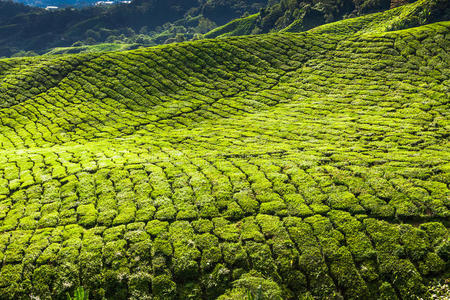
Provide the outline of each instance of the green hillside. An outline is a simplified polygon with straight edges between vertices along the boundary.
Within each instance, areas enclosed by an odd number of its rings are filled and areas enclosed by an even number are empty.
[[[450,293],[448,285],[450,248],[449,231],[450,204],[449,97],[450,78],[449,67],[450,22],[441,22],[404,30],[386,32],[380,27],[366,27],[376,15],[361,19],[349,20],[302,33],[279,33],[190,42],[122,52],[72,54],[0,60],[0,299],[64,299],[81,285],[89,291],[90,299],[418,299],[445,299]]]
[[[97,53],[102,52],[119,51],[123,51],[136,49],[144,46],[137,44],[130,44],[108,43],[99,44],[86,46],[62,47],[55,48],[44,54],[47,55],[69,54],[84,53]]]
[[[251,34],[256,26],[257,19],[259,18],[259,14],[255,14],[253,15],[236,19],[222,26],[216,28],[210,31],[203,36],[206,38],[226,37],[229,36],[238,36],[247,35]]]
[[[341,22],[337,23],[332,23],[327,19],[338,20],[349,15],[338,15],[328,18],[322,16],[328,12],[332,15],[333,9],[322,8],[316,11],[307,6],[301,9],[296,13],[286,7],[282,8],[282,14],[277,15],[269,5],[265,16],[260,13],[249,17],[236,19],[224,25],[214,29],[204,35],[205,38],[211,38],[246,35],[268,32],[301,32],[320,27],[323,29],[330,29],[325,33],[346,34],[353,34],[360,30],[364,32],[371,31],[389,31],[409,28],[440,21],[445,21],[450,19],[450,9],[449,2],[445,0],[426,0],[410,1],[411,4],[405,5],[389,10],[385,10],[386,4],[378,3],[375,1],[355,1],[345,0],[348,2],[363,3],[355,9],[357,15],[361,15],[367,12],[368,7],[374,6],[377,11],[384,10],[385,11],[355,18],[347,18]],[[329,1],[332,5],[340,1]],[[392,1],[380,1],[388,4]],[[355,16],[354,12],[349,16]],[[298,0],[297,2],[304,3]]]

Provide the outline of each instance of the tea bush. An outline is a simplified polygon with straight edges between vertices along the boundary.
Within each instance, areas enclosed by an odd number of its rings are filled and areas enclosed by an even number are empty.
[[[448,71],[449,21],[400,31],[387,31],[371,22],[380,15],[371,15],[365,19],[347,20],[305,33],[280,33],[191,42],[123,52],[97,53],[0,60],[0,299],[23,299],[31,297],[63,299],[81,285],[88,291],[90,299],[196,299],[203,298],[238,299],[257,294],[260,286],[264,299],[409,299],[426,296],[449,276],[449,230]]]

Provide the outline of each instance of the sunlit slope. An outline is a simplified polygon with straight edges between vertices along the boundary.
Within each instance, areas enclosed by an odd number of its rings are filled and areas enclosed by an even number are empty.
[[[378,33],[404,29],[415,27],[431,23],[437,19],[440,21],[449,21],[449,4],[444,0],[419,0],[410,4],[402,6],[382,12],[371,14],[356,18],[352,18],[333,23],[326,24],[310,30],[316,34],[321,33],[347,35],[356,35],[370,33]],[[295,22],[283,30],[286,32],[297,32]]]
[[[330,23],[310,29],[311,32],[318,33],[331,33],[350,36],[351,35],[372,32],[381,32],[398,30],[425,25],[430,23],[450,20],[448,0],[418,0],[411,3],[385,11],[377,13],[369,14],[356,18],[351,18],[336,22]],[[214,29],[204,35],[205,38],[220,38],[252,34],[252,32],[260,32],[262,28],[257,28],[260,17],[259,13],[248,17],[236,19],[224,25]],[[306,18],[296,20],[281,30],[272,27],[271,31],[290,32],[300,32],[308,30],[311,25],[304,24],[304,22],[313,21]],[[290,12],[286,10],[286,15]]]
[[[174,47],[164,47],[120,53],[46,57],[42,62],[39,58],[16,62],[17,66],[6,70],[3,76],[2,93],[2,119],[8,122],[0,130],[5,137],[2,141],[4,147],[23,148],[77,141],[82,142],[98,137],[114,137],[128,135],[144,127],[151,130],[167,126],[192,125],[197,126],[199,119],[216,119],[227,114],[224,104],[233,115],[275,105],[280,99],[272,100],[259,94],[280,85],[279,81],[282,76],[301,67],[302,63],[314,57],[322,56],[326,48],[334,48],[333,41],[326,37],[309,35],[307,48],[316,47],[311,51],[303,49],[305,36],[291,36],[286,40],[284,35],[273,35],[251,39],[233,39],[225,41],[205,41],[184,44]],[[43,122],[53,124],[55,128],[49,128],[50,135],[37,129]],[[20,127],[25,132],[23,137],[15,134]],[[19,113],[23,109],[28,110],[27,114]],[[30,126],[36,129],[25,129]]]
[[[252,33],[256,26],[256,23],[259,17],[259,13],[257,14],[251,15],[247,17],[239,18],[233,20],[222,26],[220,26],[210,31],[203,36],[206,38],[215,38],[220,37],[222,38],[228,36],[233,36],[248,35]]]
[[[276,34],[202,41],[118,53],[70,55],[0,61],[0,298],[64,298],[78,286],[88,288],[91,298],[178,299],[240,299],[259,290],[268,299],[296,299],[310,295],[319,299],[413,299],[417,295],[427,296],[427,287],[439,284],[437,280],[449,277],[449,122],[449,21],[403,31],[365,34],[346,38],[324,33]]]

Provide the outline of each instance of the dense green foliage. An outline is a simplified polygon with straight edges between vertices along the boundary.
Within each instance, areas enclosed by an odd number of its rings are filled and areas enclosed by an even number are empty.
[[[281,33],[188,42],[122,52],[92,53],[0,60],[0,299],[64,299],[82,285],[92,299],[242,299],[256,297],[267,299],[402,299],[431,298],[431,293],[449,293],[443,280],[449,277],[450,157],[448,137],[449,127],[449,21],[393,32],[374,21],[380,14],[326,25],[305,33]],[[412,6],[401,8],[407,16]]]
[[[69,293],[67,296],[67,300],[89,300],[89,293],[86,291],[85,291],[83,287],[80,287],[76,289],[73,297],[72,298]]]
[[[330,22],[357,16],[363,15],[369,12],[378,11],[385,11],[389,6],[391,1],[377,0],[333,0],[329,1],[299,0],[283,0],[267,7],[250,18],[242,18],[234,20],[205,34],[205,37],[210,38],[283,31],[294,32],[302,32]],[[389,30],[397,30],[450,19],[450,2],[446,0],[420,0],[409,6],[407,15],[403,7],[390,11],[381,18],[385,21],[391,22],[393,17],[398,17],[404,23],[398,23]],[[368,18],[361,18],[366,22],[374,21],[375,15]],[[381,21],[379,15],[377,21]],[[372,25],[367,28],[373,28]],[[349,22],[353,22],[352,18]]]
[[[81,9],[73,9],[69,8],[52,11],[24,6],[8,1],[0,1],[0,57],[5,56],[9,57],[17,53],[28,55],[27,51],[33,51],[40,54],[46,52],[51,48],[90,45],[102,43],[119,43],[149,45],[162,44],[167,42],[191,39],[231,20],[249,12],[253,14],[266,4],[266,0],[217,0],[213,1],[201,0],[135,0],[130,5],[121,4],[108,7],[92,7]]]

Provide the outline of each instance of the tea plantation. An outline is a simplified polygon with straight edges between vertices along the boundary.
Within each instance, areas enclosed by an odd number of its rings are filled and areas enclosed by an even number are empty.
[[[81,285],[88,291],[91,299],[393,299],[412,299],[448,296],[450,245],[449,233],[450,205],[449,96],[450,82],[450,21],[397,31],[386,31],[383,21],[371,22],[381,14],[326,25],[304,33],[281,33],[198,41],[123,52],[95,53],[0,60],[0,299],[63,299]]]

